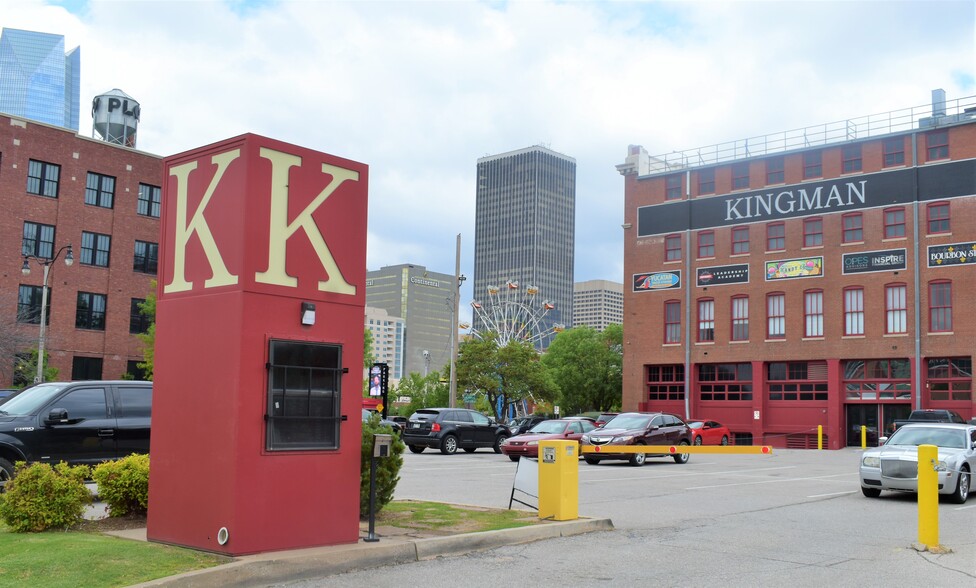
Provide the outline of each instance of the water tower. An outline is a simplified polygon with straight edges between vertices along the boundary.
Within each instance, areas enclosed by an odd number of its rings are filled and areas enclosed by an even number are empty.
[[[93,136],[107,142],[135,148],[138,122],[140,117],[140,107],[138,102],[118,88],[94,97],[92,104]]]

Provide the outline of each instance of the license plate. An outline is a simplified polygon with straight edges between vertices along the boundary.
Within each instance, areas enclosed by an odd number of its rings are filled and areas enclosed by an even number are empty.
[[[420,428],[421,426],[421,424],[419,423],[412,423],[411,426],[411,428]]]

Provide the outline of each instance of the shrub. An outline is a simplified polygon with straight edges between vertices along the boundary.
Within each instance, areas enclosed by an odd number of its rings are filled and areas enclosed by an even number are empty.
[[[375,508],[377,513],[388,503],[392,500],[396,485],[399,480],[399,472],[403,462],[402,455],[405,449],[405,444],[400,440],[399,435],[394,434],[391,449],[391,456],[377,459],[376,478],[375,482],[376,492]],[[365,518],[369,516],[370,498],[370,471],[373,449],[373,435],[378,433],[385,434],[393,434],[392,428],[388,425],[380,425],[380,414],[373,414],[368,421],[364,421],[362,427],[360,506],[360,517]]]
[[[110,517],[119,517],[131,514],[143,514],[147,512],[148,500],[149,454],[133,454],[120,460],[103,462],[94,468],[93,477],[98,486],[99,498],[107,504]]]
[[[92,503],[92,494],[84,484],[91,472],[88,466],[69,466],[62,461],[52,468],[50,464],[36,463],[27,466],[22,462],[18,462],[14,477],[6,484],[5,491],[0,497],[0,517],[10,529],[16,532],[39,532],[49,528],[65,529],[80,522],[87,504]]]

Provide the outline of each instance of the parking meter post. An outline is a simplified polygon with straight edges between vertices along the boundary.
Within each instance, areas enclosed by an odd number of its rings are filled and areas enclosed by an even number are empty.
[[[938,461],[938,448],[933,445],[919,445],[918,450],[918,542],[928,548],[933,548],[939,545],[938,496],[938,473],[935,467]]]
[[[371,457],[370,464],[370,486],[369,493],[370,497],[369,512],[368,534],[364,541],[369,542],[376,542],[380,540],[375,534],[375,501],[376,491],[375,484],[377,461],[377,457]]]

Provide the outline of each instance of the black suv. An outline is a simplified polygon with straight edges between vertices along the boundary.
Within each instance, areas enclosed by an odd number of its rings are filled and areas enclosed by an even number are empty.
[[[661,457],[666,455],[660,454],[630,453],[613,453],[613,447],[624,445],[667,445],[671,446],[690,445],[692,441],[692,431],[680,417],[666,413],[620,413],[610,420],[602,427],[584,434],[581,439],[581,446],[595,446],[600,448],[600,453],[584,453],[584,460],[589,464],[596,464],[605,459],[628,460],[631,465],[640,466],[644,464],[646,457]],[[677,464],[688,463],[689,453],[675,453],[671,456]]]
[[[505,425],[500,425],[477,411],[459,408],[428,408],[416,411],[409,419],[401,435],[401,439],[413,453],[422,453],[426,447],[439,448],[443,454],[453,454],[460,448],[469,453],[481,447],[489,447],[494,449],[495,453],[500,453],[500,444],[511,434]]]
[[[11,479],[16,461],[94,465],[105,461],[124,457],[134,453],[149,453],[152,387],[152,382],[128,381],[79,381],[75,382],[49,382],[36,385],[23,391],[0,406],[0,483]]]

